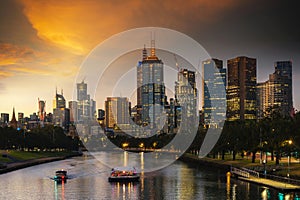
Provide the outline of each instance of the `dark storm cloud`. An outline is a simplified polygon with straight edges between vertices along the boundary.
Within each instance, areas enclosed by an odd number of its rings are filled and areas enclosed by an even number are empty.
[[[36,33],[27,19],[23,14],[22,11],[22,7],[19,3],[18,1],[10,0],[2,0],[0,3],[0,33],[1,37],[0,39],[2,42],[11,43],[19,43],[31,45],[32,41],[36,37]]]

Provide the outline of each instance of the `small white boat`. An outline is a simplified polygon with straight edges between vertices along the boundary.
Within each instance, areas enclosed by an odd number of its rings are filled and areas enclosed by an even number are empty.
[[[108,179],[109,182],[132,182],[139,181],[140,177],[137,173],[135,168],[133,167],[116,167],[114,168],[113,168],[110,175]]]
[[[58,182],[66,182],[67,178],[68,180],[67,171],[62,169],[57,171],[56,170],[55,175],[53,179],[54,180]]]

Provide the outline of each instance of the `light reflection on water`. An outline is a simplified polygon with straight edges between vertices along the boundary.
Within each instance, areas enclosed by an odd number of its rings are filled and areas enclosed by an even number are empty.
[[[27,168],[9,173],[0,175],[0,199],[28,199],[32,200],[39,199],[53,199],[57,200],[82,199],[148,199],[204,199],[249,200],[256,199],[269,200],[273,199],[284,200],[294,200],[298,199],[299,194],[295,193],[281,193],[275,190],[240,181],[232,178],[229,183],[226,180],[226,172],[219,170],[185,163],[177,161],[168,167],[158,171],[146,173],[141,171],[141,178],[140,182],[132,183],[110,183],[107,179],[110,171],[110,167],[104,165],[89,155],[84,157],[76,158],[44,164]],[[141,170],[146,163],[151,161],[145,159],[143,154],[136,154],[136,159],[124,153],[118,157],[113,153],[100,153],[103,159],[113,159],[122,161],[123,165],[139,162]],[[51,179],[55,171],[62,168],[67,170],[70,178],[66,183],[57,183]]]

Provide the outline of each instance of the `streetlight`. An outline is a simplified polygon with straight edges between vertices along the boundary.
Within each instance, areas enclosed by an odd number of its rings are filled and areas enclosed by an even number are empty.
[[[290,150],[289,148],[288,159],[288,171],[287,175],[288,179],[289,177],[290,173],[289,175],[290,171]],[[290,146],[292,144],[292,140],[289,140],[288,143]]]
[[[264,168],[264,175],[266,179],[266,160],[264,158],[263,162]]]

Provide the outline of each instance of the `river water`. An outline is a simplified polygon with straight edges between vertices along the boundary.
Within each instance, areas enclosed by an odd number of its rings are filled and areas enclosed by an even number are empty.
[[[111,183],[107,180],[110,171],[110,167],[103,164],[98,160],[108,160],[112,158],[116,159],[116,155],[109,153],[100,153],[100,159],[96,159],[92,156],[88,156],[78,157],[60,161],[43,164],[0,175],[0,199],[6,199],[13,200],[18,199],[22,200],[59,199],[65,200],[74,199],[122,199],[120,200],[135,199],[155,200],[164,199],[185,199],[190,200],[194,199],[225,200],[236,200],[277,199],[281,200],[295,199],[299,199],[295,193],[289,193],[285,194],[275,190],[233,179],[228,184],[226,180],[226,171],[216,169],[178,161],[164,168],[153,172],[141,173],[141,178],[140,182],[134,183]],[[66,183],[58,184],[51,179],[55,171],[62,168],[67,170],[70,177]],[[121,156],[119,159],[127,162],[125,158]]]

